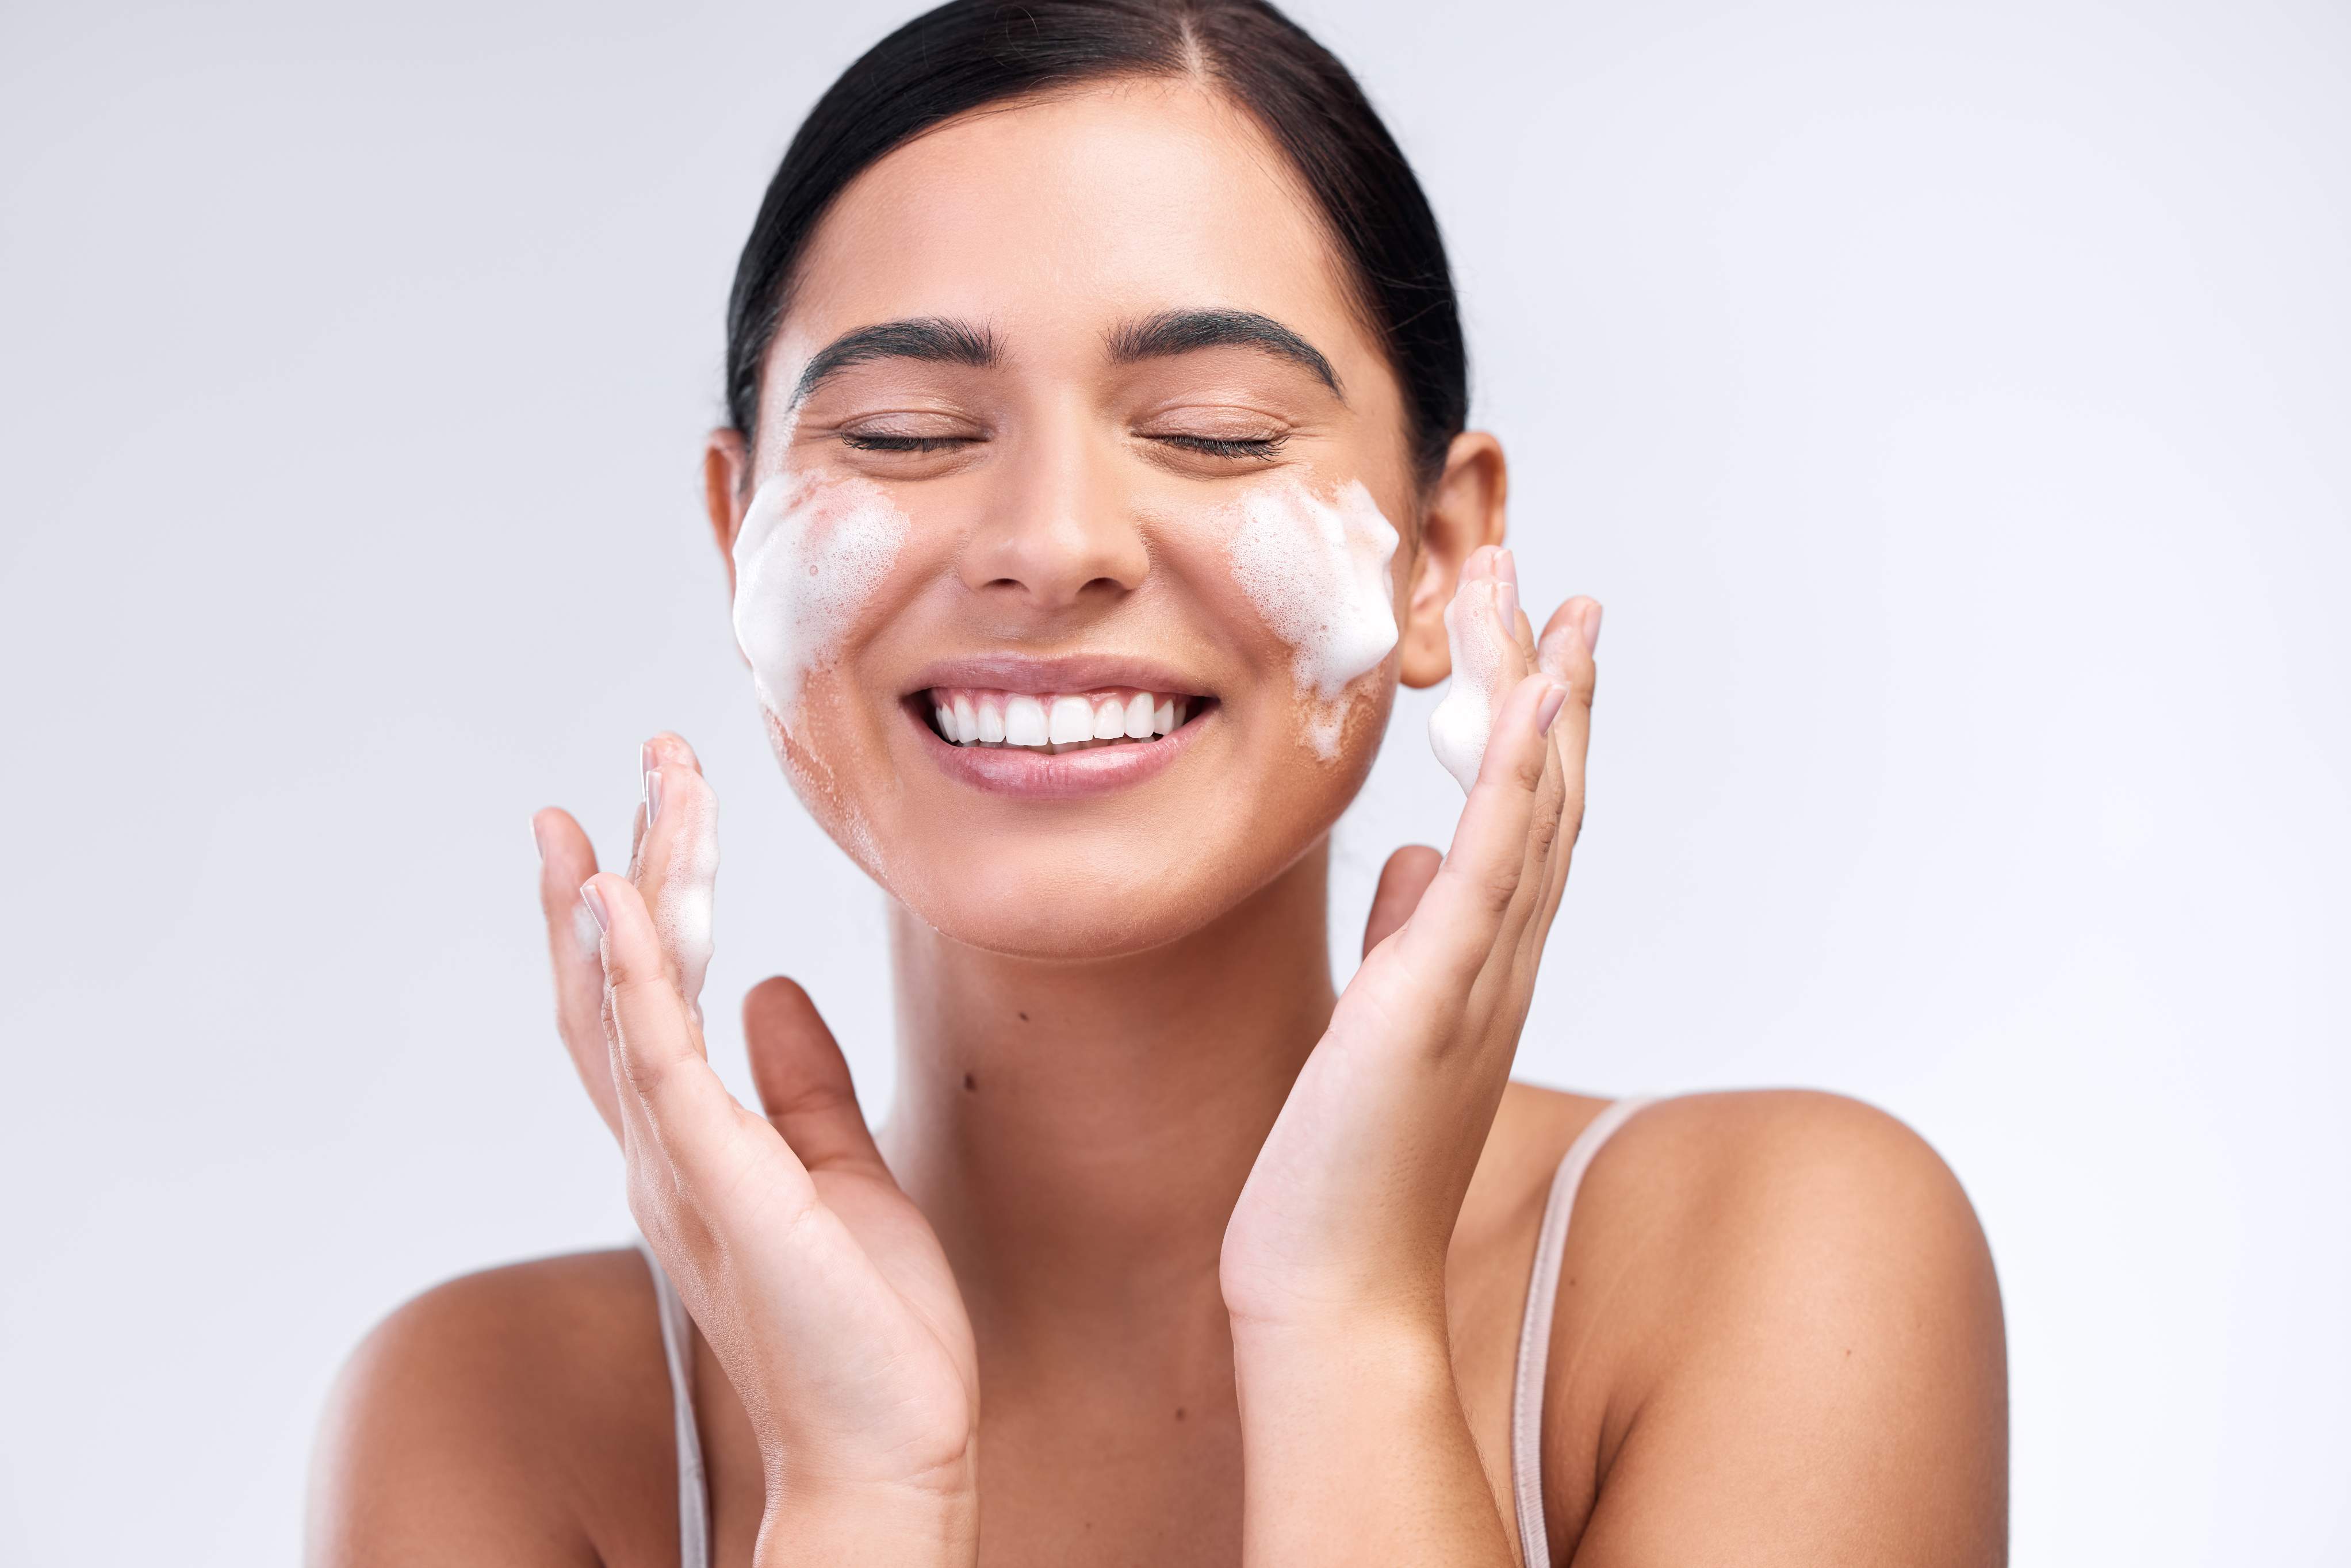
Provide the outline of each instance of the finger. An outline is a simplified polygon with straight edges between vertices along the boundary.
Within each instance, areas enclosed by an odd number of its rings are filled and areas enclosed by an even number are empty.
[[[539,891],[547,928],[559,1033],[585,1089],[602,1119],[617,1138],[621,1125],[601,1016],[604,980],[600,951],[601,936],[577,894],[580,885],[598,872],[595,854],[588,836],[568,812],[550,807],[533,817],[533,834],[541,856]]]
[[[1557,844],[1545,873],[1545,897],[1531,934],[1539,946],[1555,915],[1583,819],[1591,715],[1597,676],[1592,642],[1602,619],[1598,601],[1580,596],[1561,606],[1545,629],[1538,656],[1541,667],[1567,688],[1568,694],[1550,737],[1562,783]]]
[[[860,1105],[845,1056],[804,989],[789,978],[773,977],[752,988],[744,1003],[745,1035],[754,1083],[767,1118],[808,1169],[868,1168],[886,1175],[888,1171]]]
[[[1383,869],[1366,923],[1363,949],[1365,956],[1408,920],[1439,868],[1442,857],[1437,850],[1426,845],[1407,845],[1394,852]]]
[[[644,775],[644,798],[639,816],[643,826],[630,878],[650,911],[673,985],[699,1023],[699,998],[713,950],[713,900],[717,862],[716,801],[693,752],[682,738],[666,733],[645,744],[640,757],[654,765]]]
[[[1492,953],[1527,872],[1527,841],[1551,755],[1545,727],[1563,705],[1565,693],[1550,676],[1531,674],[1512,686],[1498,717],[1478,777],[1445,859],[1401,936],[1413,954],[1416,967],[1429,966],[1440,980],[1465,994]]]
[[[1481,759],[1505,695],[1527,672],[1527,653],[1520,642],[1515,588],[1498,575],[1505,553],[1483,546],[1465,563],[1462,579],[1444,614],[1452,673],[1446,695],[1429,716],[1431,750],[1468,792],[1475,787]]]
[[[1520,649],[1523,669],[1535,668],[1537,647],[1531,624],[1520,603],[1514,551],[1498,548],[1495,552],[1494,574],[1501,588],[1499,596],[1502,616],[1511,638]]]
[[[697,755],[683,737],[666,730],[641,744],[639,759],[641,781],[640,800],[632,814],[629,875],[633,882],[638,880],[646,833],[651,822],[649,792],[651,775],[665,766],[689,768],[698,773],[702,770]]]
[[[584,883],[581,895],[600,914],[606,975],[605,1014],[627,1146],[632,1166],[649,1157],[663,1159],[696,1205],[722,1200],[739,1186],[741,1176],[752,1161],[760,1162],[762,1179],[783,1184],[778,1195],[796,1209],[816,1201],[805,1170],[766,1124],[735,1101],[705,1060],[702,1037],[672,984],[649,910],[628,880],[605,872]]]

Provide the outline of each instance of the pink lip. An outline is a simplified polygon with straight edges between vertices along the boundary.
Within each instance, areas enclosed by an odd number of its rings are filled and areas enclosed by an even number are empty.
[[[976,687],[1033,695],[1075,693],[1114,688],[1138,689],[1164,695],[1209,695],[1196,677],[1152,662],[1122,655],[1075,654],[1040,657],[1004,653],[939,660],[921,669],[907,689],[907,695],[935,687]]]
[[[1160,739],[1050,755],[1017,747],[952,745],[941,738],[911,706],[902,705],[925,751],[951,779],[991,793],[1036,800],[1078,800],[1105,794],[1143,782],[1171,767],[1205,723],[1212,722],[1217,710],[1211,706]],[[1134,683],[1098,681],[1098,685]],[[1159,689],[1184,690],[1180,685]]]

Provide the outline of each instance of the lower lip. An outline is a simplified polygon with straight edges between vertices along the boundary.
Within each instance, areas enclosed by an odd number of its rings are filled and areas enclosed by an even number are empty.
[[[1213,705],[1157,741],[1135,741],[1054,755],[1006,746],[957,746],[946,741],[909,706],[904,710],[928,752],[952,779],[991,793],[1037,800],[1073,800],[1102,795],[1144,782],[1164,771],[1192,744],[1200,727],[1213,721],[1218,708]]]

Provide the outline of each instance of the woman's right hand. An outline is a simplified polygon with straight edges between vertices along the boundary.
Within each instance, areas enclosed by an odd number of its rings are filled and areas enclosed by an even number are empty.
[[[768,979],[747,996],[744,1031],[764,1117],[737,1103],[707,1063],[696,999],[706,958],[716,803],[690,747],[666,734],[643,748],[646,787],[629,875],[598,872],[588,839],[569,814],[551,808],[534,819],[561,1033],[591,1098],[622,1145],[631,1211],[742,1401],[760,1446],[768,1489],[758,1561],[968,1563],[976,1558],[977,1382],[973,1333],[937,1238],[887,1169],[860,1109],[843,1056],[804,991],[789,978]]]

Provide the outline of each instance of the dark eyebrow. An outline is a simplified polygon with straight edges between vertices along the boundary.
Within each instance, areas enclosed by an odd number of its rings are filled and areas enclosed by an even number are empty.
[[[1329,361],[1302,337],[1272,319],[1253,312],[1217,308],[1170,310],[1117,328],[1109,338],[1112,360],[1121,364],[1217,347],[1238,346],[1258,348],[1289,360],[1307,369],[1343,401],[1344,395]]]
[[[881,359],[903,359],[992,368],[999,362],[999,350],[988,329],[940,319],[907,319],[856,329],[841,335],[813,356],[797,381],[788,407],[797,407],[826,379],[851,366]]]

